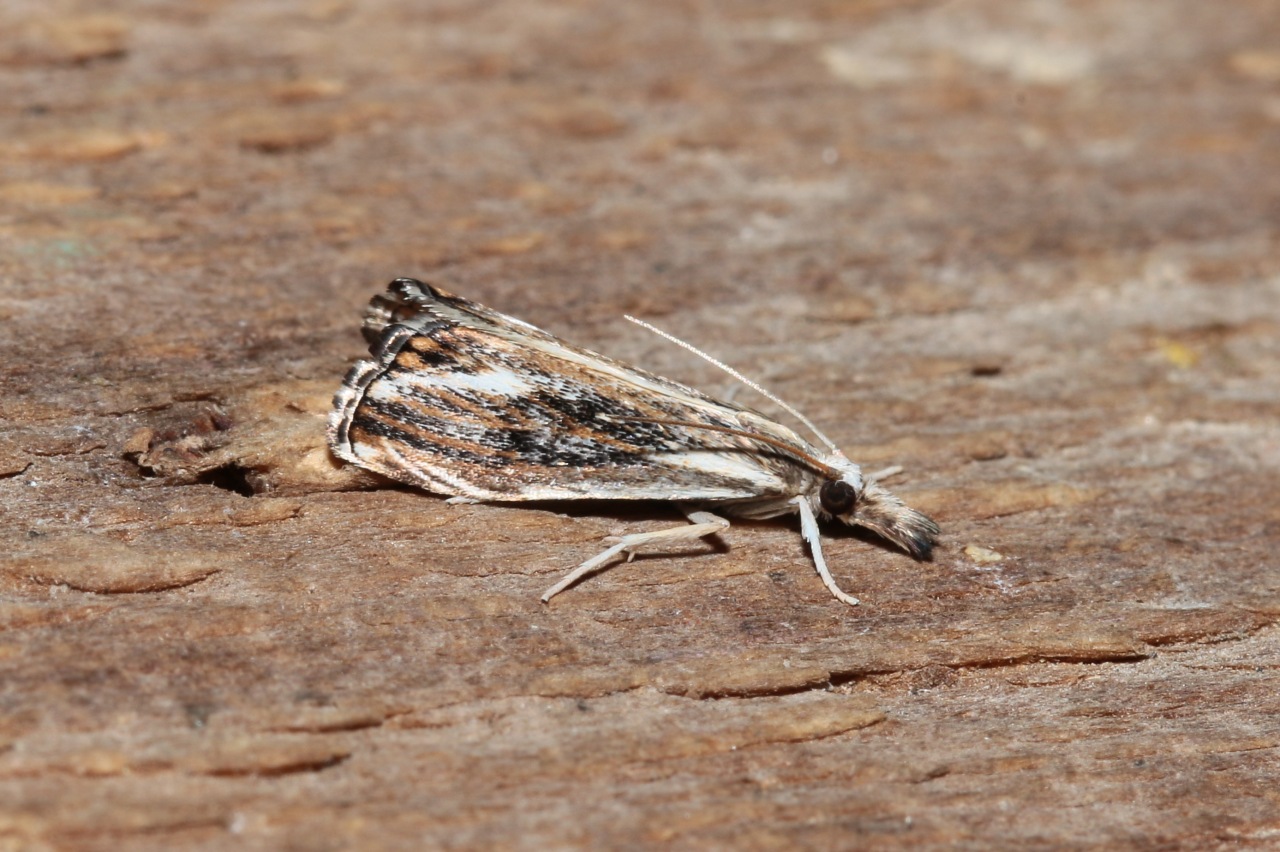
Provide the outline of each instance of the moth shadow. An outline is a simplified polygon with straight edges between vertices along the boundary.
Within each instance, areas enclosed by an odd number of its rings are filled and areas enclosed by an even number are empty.
[[[688,519],[672,504],[656,501],[584,500],[580,501],[541,501],[493,504],[510,507],[515,506],[540,509],[574,518],[606,518],[618,521],[620,526],[639,525],[670,519],[672,527],[679,527],[682,520],[688,524]],[[782,515],[774,518],[758,519],[737,518],[728,513],[716,511],[717,507],[711,504],[706,509],[731,521],[729,530],[702,538],[714,553],[728,553],[732,548],[724,536],[735,531],[748,531],[754,529],[789,529],[799,533],[799,518],[795,515]],[[837,522],[829,521],[821,525],[822,537],[833,540],[855,540],[885,552],[916,557],[904,548],[870,530]],[[639,559],[647,555],[658,556],[668,551],[661,547],[639,552],[634,558]],[[931,554],[917,561],[932,562]],[[807,547],[801,539],[798,547],[806,551]],[[643,531],[627,528],[622,533]]]
[[[943,545],[936,543],[931,547],[928,555],[917,556],[905,548],[869,529],[838,523],[829,523],[822,526],[822,535],[833,540],[851,539],[856,540],[880,550],[890,553],[908,556],[918,562],[933,562],[933,552]]]
[[[643,532],[647,523],[668,522],[672,529],[691,522],[675,504],[651,500],[586,499],[582,500],[482,501],[473,505],[486,505],[512,509],[527,509],[560,515],[575,519],[610,519],[618,522],[620,535]],[[756,529],[792,529],[799,534],[799,518],[793,514],[764,519],[738,518],[720,510],[713,503],[705,509],[728,519],[731,526],[723,532],[705,536],[701,540],[709,546],[709,552],[723,554],[732,550],[725,534]],[[837,522],[821,523],[822,537],[834,540],[853,539],[886,552],[913,555],[904,548],[870,530]],[[651,550],[638,551],[633,558],[638,559],[681,550],[656,547]],[[422,493],[419,489],[387,479],[387,486],[411,492]],[[931,554],[918,561],[933,561]]]
[[[664,523],[659,529],[677,529],[692,522],[673,504],[646,500],[573,500],[569,501],[540,501],[496,503],[490,505],[526,508],[555,513],[575,519],[606,519],[617,521],[620,535],[653,531],[646,524]],[[723,533],[715,533],[700,538],[709,548],[708,552],[723,554],[732,550]],[[637,560],[649,556],[658,556],[670,552],[683,552],[681,544],[672,547],[656,546],[637,551],[633,558]],[[748,522],[730,518],[730,527],[725,532],[747,525]]]

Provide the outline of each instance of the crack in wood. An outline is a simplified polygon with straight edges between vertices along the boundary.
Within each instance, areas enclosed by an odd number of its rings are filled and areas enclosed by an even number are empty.
[[[317,773],[342,764],[351,758],[352,752],[345,752],[322,758],[308,759],[286,762],[273,766],[224,767],[207,769],[196,773],[213,777],[231,778],[250,777],[271,778],[303,773]]]

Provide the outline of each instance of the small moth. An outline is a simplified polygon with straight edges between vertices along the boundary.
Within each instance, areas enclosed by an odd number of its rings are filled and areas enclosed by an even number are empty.
[[[817,519],[830,517],[877,532],[920,560],[928,558],[940,530],[932,520],[909,507],[867,475],[797,411],[726,365],[642,321],[627,318],[698,354],[792,413],[829,449],[819,449],[786,426],[749,409],[570,344],[534,326],[413,279],[400,278],[366,308],[363,330],[373,358],[355,363],[337,393],[328,422],[328,442],[335,456],[390,478],[461,502],[596,499],[675,501],[692,523],[674,528],[622,536],[600,554],[578,566],[542,595],[543,602],[624,553],[628,560],[643,547],[702,538],[727,530],[730,522],[707,510],[712,507],[734,516],[758,520],[797,512],[820,579],[837,599],[854,606],[859,601],[839,588],[824,562]]]

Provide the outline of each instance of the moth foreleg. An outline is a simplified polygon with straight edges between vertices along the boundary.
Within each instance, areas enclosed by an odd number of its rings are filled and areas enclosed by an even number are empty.
[[[830,593],[840,601],[852,606],[860,605],[859,599],[841,590],[827,567],[821,548],[820,533],[816,517],[807,497],[800,495],[791,500],[799,512],[802,536],[809,545],[816,570]]]
[[[692,510],[681,507],[691,523],[687,525],[649,532],[629,534],[615,539],[616,543],[601,553],[580,565],[545,592],[541,598],[544,603],[583,577],[601,568],[621,553],[628,553],[628,562],[638,548],[651,545],[694,540],[722,532],[730,526],[727,520],[709,512]]]

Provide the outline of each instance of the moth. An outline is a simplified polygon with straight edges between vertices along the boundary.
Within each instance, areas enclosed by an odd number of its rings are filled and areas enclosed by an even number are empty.
[[[628,561],[642,548],[702,538],[726,531],[730,522],[709,509],[749,520],[796,514],[820,578],[836,599],[855,606],[859,601],[839,588],[822,557],[818,519],[831,518],[874,531],[921,560],[928,558],[940,532],[933,520],[910,508],[849,460],[798,411],[712,357],[642,321],[627,318],[698,354],[781,406],[812,431],[826,449],[817,448],[790,428],[762,414],[563,341],[539,328],[414,279],[400,278],[372,300],[364,315],[363,334],[370,345],[371,359],[358,361],[345,377],[328,420],[328,443],[336,457],[406,484],[451,497],[453,502],[506,502],[589,499],[674,501],[691,521],[688,525],[612,538],[610,546],[572,571],[542,595],[543,602],[624,554]]]

